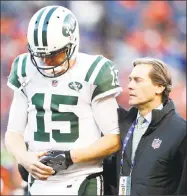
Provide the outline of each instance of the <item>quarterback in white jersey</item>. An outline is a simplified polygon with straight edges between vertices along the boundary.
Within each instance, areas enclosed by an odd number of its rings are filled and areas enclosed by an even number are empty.
[[[117,115],[117,103],[115,98],[122,90],[119,84],[118,77],[118,72],[112,61],[100,55],[90,55],[78,52],[79,44],[79,29],[77,20],[71,11],[61,6],[47,6],[36,12],[30,21],[27,35],[29,52],[20,55],[14,60],[10,74],[8,78],[8,86],[14,90],[14,96],[10,111],[8,126],[5,139],[7,146],[19,162],[30,173],[29,177],[30,189],[31,195],[46,194],[72,195],[80,194],[80,187],[86,187],[82,184],[88,176],[102,172],[103,168],[102,163],[103,158],[120,149],[118,122]],[[38,160],[50,150],[56,150],[69,151],[72,163],[68,168],[55,174],[53,168],[43,164]],[[98,185],[94,191],[84,190],[84,194],[103,194],[97,190],[101,190],[102,182],[99,188]],[[102,180],[96,176],[88,180],[98,179],[95,182]],[[27,151],[23,141],[28,142],[28,151]]]

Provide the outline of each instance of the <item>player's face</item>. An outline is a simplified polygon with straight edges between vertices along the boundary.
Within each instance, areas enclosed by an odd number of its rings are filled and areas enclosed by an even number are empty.
[[[58,54],[50,57],[45,57],[40,59],[48,66],[54,66],[61,63],[61,61],[62,63],[65,57],[65,52],[62,52]]]
[[[63,64],[63,62],[66,57],[66,53],[64,52],[62,52],[58,54],[53,56],[41,58],[41,60],[44,64],[46,66],[52,67],[58,65],[60,66],[54,68],[54,72],[53,73],[53,69],[44,70],[44,72],[48,73],[46,74],[57,73],[62,73],[66,71],[68,67],[68,61],[65,61]]]

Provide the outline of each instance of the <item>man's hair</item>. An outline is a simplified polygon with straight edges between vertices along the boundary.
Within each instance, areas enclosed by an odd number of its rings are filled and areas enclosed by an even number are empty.
[[[164,103],[168,101],[169,97],[169,93],[171,92],[172,84],[171,74],[169,70],[167,65],[163,62],[160,60],[152,58],[146,57],[142,58],[138,58],[133,61],[134,68],[136,65],[143,64],[148,64],[152,66],[152,69],[149,74],[151,80],[154,85],[160,85],[166,88],[164,90],[162,93],[162,102]]]

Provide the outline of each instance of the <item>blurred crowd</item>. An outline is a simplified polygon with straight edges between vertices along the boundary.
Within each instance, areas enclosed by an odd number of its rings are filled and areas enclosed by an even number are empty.
[[[124,90],[122,94],[118,97],[119,104],[128,109],[129,107],[127,89],[128,75],[132,68],[132,60],[138,57],[148,56],[160,59],[167,63],[171,69],[173,80],[173,88],[170,96],[174,101],[176,105],[176,109],[186,120],[186,1],[23,1],[1,1],[1,143],[2,151],[1,155],[5,161],[1,161],[1,172],[7,170],[12,180],[10,184],[2,183],[2,176],[1,179],[1,193],[5,195],[8,194],[15,194],[15,190],[20,187],[21,180],[15,168],[15,160],[6,151],[3,140],[6,129],[10,105],[13,93],[6,85],[12,62],[15,57],[21,53],[27,52],[27,45],[26,34],[29,21],[33,14],[39,9],[48,5],[61,5],[70,9],[77,17],[80,27],[80,51],[91,54],[101,54],[112,60],[117,66],[119,70],[119,76],[121,84]]]

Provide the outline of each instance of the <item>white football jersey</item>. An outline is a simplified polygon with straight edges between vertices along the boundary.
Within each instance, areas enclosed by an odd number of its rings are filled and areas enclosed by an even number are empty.
[[[18,90],[26,96],[28,101],[28,120],[25,132],[25,139],[28,143],[30,151],[59,150],[67,150],[76,148],[83,148],[93,143],[101,137],[101,131],[95,121],[92,112],[92,103],[98,99],[113,94],[117,96],[122,90],[119,84],[118,75],[118,71],[113,63],[105,57],[98,55],[88,55],[83,53],[79,53],[75,65],[64,74],[55,78],[44,77],[31,62],[29,53],[25,53],[18,56],[13,62],[11,72],[8,79],[8,85],[15,90]],[[96,161],[85,163],[74,164],[65,171],[63,171],[54,176],[47,179],[49,180],[65,179],[82,174],[89,174],[102,171],[102,160],[96,160]]]

